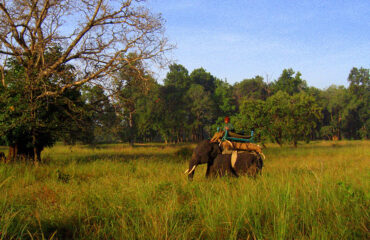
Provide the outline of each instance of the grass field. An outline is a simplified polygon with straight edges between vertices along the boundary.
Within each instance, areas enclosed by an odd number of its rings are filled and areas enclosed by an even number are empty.
[[[266,158],[262,176],[254,180],[247,177],[210,179],[205,178],[206,165],[198,167],[193,182],[189,182],[183,173],[186,169],[190,150],[194,145],[167,146],[160,144],[145,144],[131,148],[126,145],[103,145],[93,149],[86,146],[75,146],[71,147],[58,145],[43,152],[44,163],[37,166],[24,163],[0,164],[0,239],[267,239],[370,239],[369,199],[370,181],[370,141],[342,141],[338,142],[317,142],[301,145],[296,149],[288,146],[282,148],[271,144],[264,151]]]

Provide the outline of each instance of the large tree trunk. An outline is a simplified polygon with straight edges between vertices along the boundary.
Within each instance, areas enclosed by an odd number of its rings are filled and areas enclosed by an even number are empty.
[[[37,147],[30,148],[25,146],[25,144],[21,144],[17,143],[9,146],[8,156],[6,161],[9,162],[13,162],[17,160],[30,161],[35,161],[36,163],[41,161],[41,149]]]
[[[274,139],[275,137],[275,141],[281,148],[282,146],[282,144],[278,136],[277,138],[275,135]]]
[[[17,154],[18,148],[16,144],[14,145],[9,146],[8,156],[7,158],[7,162],[10,162],[15,160],[17,156]]]
[[[38,159],[40,158],[40,153],[37,148],[36,143],[36,136],[35,131],[34,129],[32,135],[33,151],[33,159],[35,163],[41,160],[42,159]]]
[[[130,112],[129,115],[129,130],[130,134],[129,139],[129,144],[132,148],[133,147],[135,142],[135,138],[133,116],[133,112]]]

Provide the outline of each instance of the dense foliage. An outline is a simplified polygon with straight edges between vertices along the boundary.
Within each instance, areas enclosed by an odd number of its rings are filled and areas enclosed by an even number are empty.
[[[269,141],[275,142],[281,145],[285,143],[293,143],[296,147],[299,140],[308,141],[316,139],[367,139],[369,135],[369,69],[359,68],[352,68],[348,78],[350,85],[347,89],[343,86],[332,86],[326,89],[322,90],[307,86],[306,81],[302,79],[301,73],[290,69],[284,69],[281,75],[276,81],[267,84],[261,76],[239,82],[232,85],[214,76],[203,68],[195,69],[191,73],[183,66],[179,64],[174,64],[169,67],[169,71],[162,85],[156,84],[152,88],[152,94],[142,97],[141,101],[136,101],[137,107],[146,110],[141,112],[135,112],[135,118],[142,119],[137,123],[135,136],[138,141],[159,140],[174,142],[193,141],[208,137],[213,134],[217,127],[222,127],[224,116],[230,116],[232,123],[238,132],[247,134],[254,130],[257,140],[263,143]],[[145,128],[145,136],[141,130]]]
[[[232,85],[214,76],[203,68],[195,69],[191,73],[181,64],[172,64],[162,85],[157,83],[140,61],[131,63],[140,71],[132,71],[131,68],[123,69],[114,77],[118,79],[110,91],[104,86],[86,86],[81,89],[73,89],[58,97],[49,98],[45,101],[41,101],[36,105],[37,121],[30,121],[29,105],[27,105],[28,88],[11,79],[22,77],[22,68],[14,61],[9,61],[9,71],[5,74],[8,84],[7,88],[1,88],[1,123],[2,143],[10,146],[20,139],[27,144],[32,145],[30,129],[36,129],[38,142],[41,148],[52,145],[58,139],[72,145],[77,141],[89,144],[123,141],[132,143],[155,141],[174,142],[197,141],[211,136],[217,128],[222,126],[224,117],[229,116],[238,133],[248,134],[253,130],[256,138],[260,143],[274,142],[280,145],[287,143],[297,146],[298,142],[319,139],[369,139],[369,69],[353,68],[348,77],[349,87],[335,86],[322,90],[307,86],[300,73],[296,73],[291,69],[285,69],[276,81],[267,84],[261,76],[238,82]],[[53,77],[43,83],[53,85]],[[64,77],[66,82],[71,75],[65,74],[57,77]],[[63,66],[71,72],[73,72],[73,66]]]
[[[61,95],[40,99],[36,97],[44,88],[55,88],[58,80],[67,83],[73,80],[74,67],[71,65],[61,65],[53,75],[44,79],[36,85],[27,80],[23,81],[18,80],[26,78],[25,69],[16,58],[8,60],[5,74],[6,86],[0,86],[0,134],[6,144],[12,148],[9,153],[11,158],[15,158],[17,154],[26,157],[40,159],[40,154],[44,147],[52,146],[59,138],[77,131],[76,127],[84,118],[84,102],[81,98],[81,94],[78,88],[65,90]],[[53,62],[60,53],[60,47],[49,48],[44,57],[47,61]]]

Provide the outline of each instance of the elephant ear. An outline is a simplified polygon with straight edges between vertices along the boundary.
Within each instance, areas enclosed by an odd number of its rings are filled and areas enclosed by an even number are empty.
[[[216,158],[218,154],[222,153],[221,152],[221,150],[217,143],[212,143],[211,146],[210,157],[212,160]]]

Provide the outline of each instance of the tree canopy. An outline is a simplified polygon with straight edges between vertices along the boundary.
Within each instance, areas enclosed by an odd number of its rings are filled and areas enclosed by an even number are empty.
[[[111,85],[113,80],[112,75],[123,68],[130,68],[134,71],[140,72],[132,62],[151,60],[157,63],[165,63],[164,53],[171,48],[164,36],[163,20],[160,15],[153,14],[139,1],[110,1],[106,0],[78,1],[65,0],[57,1],[44,0],[40,1],[22,1],[11,0],[0,2],[0,62],[1,96],[8,109],[3,113],[1,118],[7,122],[7,126],[3,126],[0,133],[4,134],[10,143],[9,131],[15,134],[11,139],[26,139],[22,135],[30,136],[30,140],[20,142],[13,140],[14,148],[27,148],[26,154],[38,161],[41,149],[54,142],[50,136],[47,141],[40,140],[47,133],[43,130],[58,125],[51,120],[62,118],[54,117],[49,112],[53,103],[57,108],[61,97],[65,97],[87,83],[105,86]],[[18,100],[21,102],[15,111],[13,102]],[[135,53],[135,58],[130,57],[130,53]],[[64,103],[70,108],[73,104]]]

